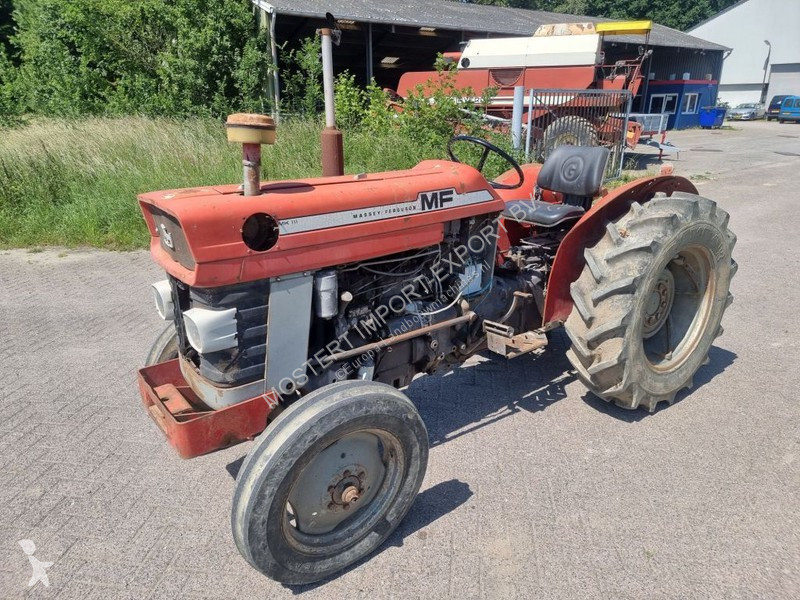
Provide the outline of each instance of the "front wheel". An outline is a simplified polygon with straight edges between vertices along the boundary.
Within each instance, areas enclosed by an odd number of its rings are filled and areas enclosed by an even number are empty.
[[[238,476],[232,511],[233,536],[240,553],[255,569],[284,584],[305,584],[320,580],[372,553],[394,530],[409,510],[423,481],[428,459],[428,441],[426,429],[415,407],[404,394],[387,385],[364,381],[345,381],[324,387],[299,400],[284,412],[266,429],[245,461]]]
[[[607,224],[605,236],[593,247],[585,250],[586,267],[570,288],[575,307],[564,325],[572,343],[568,356],[579,377],[592,392],[625,408],[634,409],[642,405],[653,411],[661,400],[672,404],[677,391],[692,385],[694,374],[705,361],[713,341],[722,331],[720,324],[723,313],[732,300],[728,286],[737,266],[730,256],[737,237],[727,229],[728,215],[711,200],[687,193],[676,193],[669,197],[660,195],[644,205],[634,203],[623,217]]]
[[[178,358],[179,354],[179,346],[177,334],[175,326],[171,324],[161,333],[152,346],[145,360],[145,366],[149,366]]]

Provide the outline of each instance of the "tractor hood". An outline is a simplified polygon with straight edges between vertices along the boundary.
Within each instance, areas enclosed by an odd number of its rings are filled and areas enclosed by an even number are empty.
[[[139,202],[151,235],[151,252],[156,262],[170,274],[193,287],[212,287],[273,277],[357,261],[436,244],[442,240],[445,222],[472,216],[503,211],[504,203],[478,171],[467,165],[445,161],[425,161],[410,170],[360,175],[262,183],[260,196],[243,196],[240,187],[234,185],[159,191],[139,195]]]

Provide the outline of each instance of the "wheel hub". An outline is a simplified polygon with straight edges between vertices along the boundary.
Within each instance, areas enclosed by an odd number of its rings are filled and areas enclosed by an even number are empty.
[[[648,339],[657,333],[664,325],[673,305],[675,294],[675,284],[673,275],[668,269],[664,269],[659,275],[654,285],[647,303],[643,323],[643,330],[642,334],[644,339]]]
[[[576,133],[566,132],[557,137],[555,142],[554,147],[557,147],[561,145],[570,145],[572,146],[580,144]]]
[[[354,465],[336,476],[331,484],[328,488],[331,496],[331,501],[328,505],[329,510],[345,509],[349,509],[351,504],[358,501],[362,495],[364,490],[367,477],[366,469],[360,465]]]
[[[365,431],[347,435],[318,453],[298,477],[290,493],[287,510],[290,523],[302,534],[319,535],[330,532],[354,514],[359,513],[371,503],[381,486],[387,471],[383,455],[383,447],[379,436]]]
[[[341,496],[343,502],[345,502],[345,508],[347,508],[349,504],[358,500],[360,496],[360,490],[354,486],[349,486],[344,491]]]
[[[694,245],[684,247],[672,259],[658,276],[643,307],[642,324],[642,337],[643,347],[649,366],[655,371],[661,373],[674,371],[682,366],[701,342],[708,325],[715,294],[714,262],[709,251],[703,246]]]

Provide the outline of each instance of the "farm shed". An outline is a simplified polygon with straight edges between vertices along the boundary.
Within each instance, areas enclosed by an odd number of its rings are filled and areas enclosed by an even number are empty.
[[[309,0],[253,0],[265,31],[271,32],[274,58],[280,66],[280,54],[326,25],[325,13],[333,13],[342,32],[341,45],[335,50],[335,66],[337,73],[347,69],[363,83],[374,77],[379,85],[394,89],[402,72],[430,70],[438,52],[459,51],[462,43],[474,38],[529,36],[541,25],[568,22],[602,22],[610,19],[464,3],[447,0],[400,0],[390,3],[367,0],[331,0],[324,2]],[[650,36],[650,45],[654,52],[644,69],[650,80],[703,80],[712,85],[714,102],[724,54],[727,48],[655,23]],[[608,62],[635,55],[644,37],[620,35],[606,38],[604,49]],[[649,97],[648,85],[642,85],[642,96]],[[638,101],[640,110],[646,109],[647,102]]]

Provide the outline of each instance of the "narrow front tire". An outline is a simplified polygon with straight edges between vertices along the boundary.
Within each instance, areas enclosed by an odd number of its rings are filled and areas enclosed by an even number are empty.
[[[153,344],[149,352],[145,361],[145,366],[149,366],[178,358],[179,354],[179,347],[177,334],[174,325],[169,325],[159,336]]]
[[[394,530],[410,509],[424,478],[428,455],[427,431],[414,405],[402,393],[387,385],[364,381],[345,381],[326,386],[297,401],[268,426],[246,459],[238,475],[231,520],[234,540],[242,556],[256,569],[271,578],[285,584],[305,584],[317,581],[338,572],[375,551]]]

